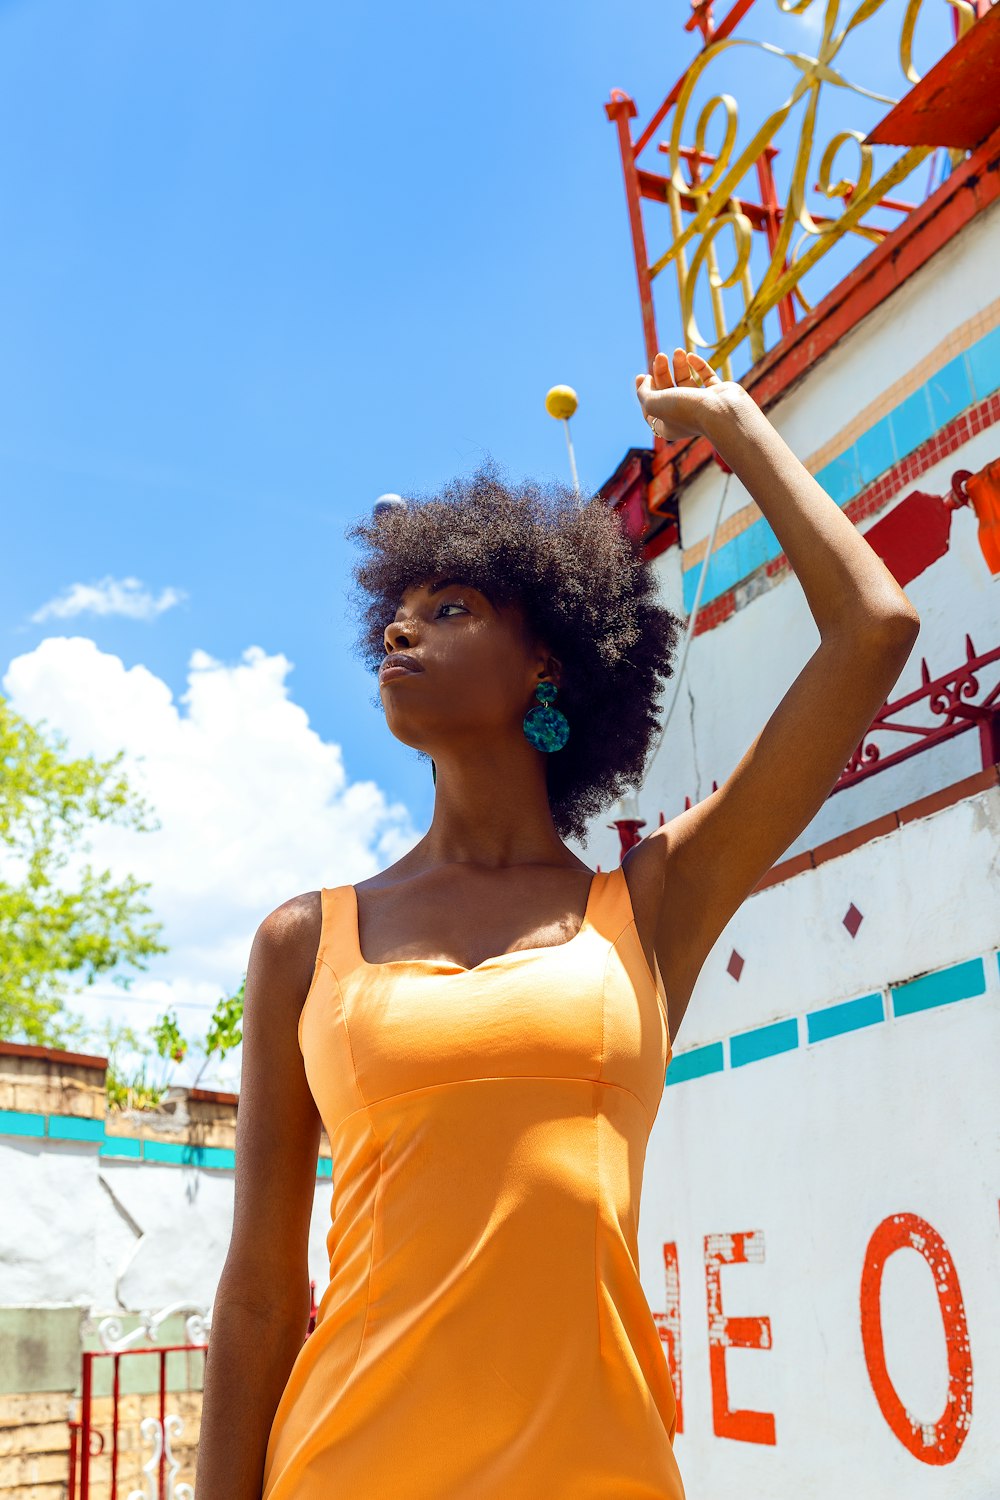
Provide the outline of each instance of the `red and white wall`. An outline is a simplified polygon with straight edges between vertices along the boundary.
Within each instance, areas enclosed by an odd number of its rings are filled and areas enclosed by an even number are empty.
[[[641,1278],[673,1372],[680,1413],[676,1450],[691,1498],[737,1493],[818,1500],[944,1497],[977,1500],[1000,1494],[1000,1338],[1000,771],[985,761],[977,722],[965,732],[834,794],[728,925],[705,964],[679,1032],[647,1155],[639,1237]],[[979,213],[771,405],[768,416],[897,573],[922,618],[921,633],[890,699],[920,687],[922,658],[932,678],[962,668],[969,640],[979,656],[1000,648],[1000,577],[987,566],[972,508],[945,506],[956,470],[980,471],[1000,456],[1000,204]],[[638,799],[645,834],[726,779],[819,641],[804,597],[761,513],[732,475],[676,710]],[[666,600],[687,614],[726,476],[712,462],[680,490],[676,539],[653,559]],[[583,856],[607,869],[621,856],[608,815],[596,820]],[[979,671],[962,701],[982,704],[1000,678],[1000,660]],[[943,720],[924,699],[903,717],[930,727]],[[885,755],[905,740],[882,737]]]

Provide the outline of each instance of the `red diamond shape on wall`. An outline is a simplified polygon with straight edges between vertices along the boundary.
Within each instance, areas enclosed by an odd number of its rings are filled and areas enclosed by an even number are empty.
[[[745,961],[739,953],[734,948],[727,965],[727,972],[738,982],[740,978]]]
[[[863,915],[852,902],[849,906],[848,910],[843,919],[844,924],[853,939],[855,937],[863,919]]]

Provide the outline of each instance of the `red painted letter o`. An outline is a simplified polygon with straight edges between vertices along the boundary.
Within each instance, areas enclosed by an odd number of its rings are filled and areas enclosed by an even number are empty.
[[[955,1460],[967,1436],[972,1416],[973,1375],[966,1316],[957,1274],[945,1242],[931,1225],[915,1214],[903,1213],[886,1218],[876,1227],[867,1247],[860,1288],[861,1330],[865,1359],[875,1396],[887,1424],[902,1444],[918,1459],[930,1465],[945,1465]],[[888,1257],[901,1248],[913,1248],[923,1256],[933,1276],[946,1339],[948,1366],[948,1392],[944,1412],[936,1422],[923,1422],[906,1411],[889,1377],[885,1359],[881,1312],[881,1283]]]

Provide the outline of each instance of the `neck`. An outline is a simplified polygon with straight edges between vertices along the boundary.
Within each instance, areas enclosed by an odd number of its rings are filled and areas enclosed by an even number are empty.
[[[415,868],[465,861],[493,868],[531,863],[579,866],[583,863],[570,854],[557,831],[549,807],[543,754],[524,742],[524,746],[493,741],[487,748],[478,742],[473,756],[456,754],[452,749],[434,757],[437,776],[433,817],[429,829],[406,859]]]

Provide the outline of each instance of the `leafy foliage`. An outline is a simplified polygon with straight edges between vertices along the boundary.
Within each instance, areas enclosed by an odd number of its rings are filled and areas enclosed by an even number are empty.
[[[80,1040],[85,1023],[69,1014],[63,1000],[71,988],[90,985],[103,973],[127,990],[132,979],[118,971],[123,964],[144,970],[150,956],[168,951],[159,939],[162,929],[145,897],[151,885],[128,875],[116,881],[109,869],[95,870],[84,857],[91,848],[86,835],[96,825],[109,823],[145,832],[158,828],[147,802],[132,789],[121,766],[124,752],[102,761],[93,756],[70,757],[64,736],[27,722],[0,694],[0,1037],[62,1048]]]

